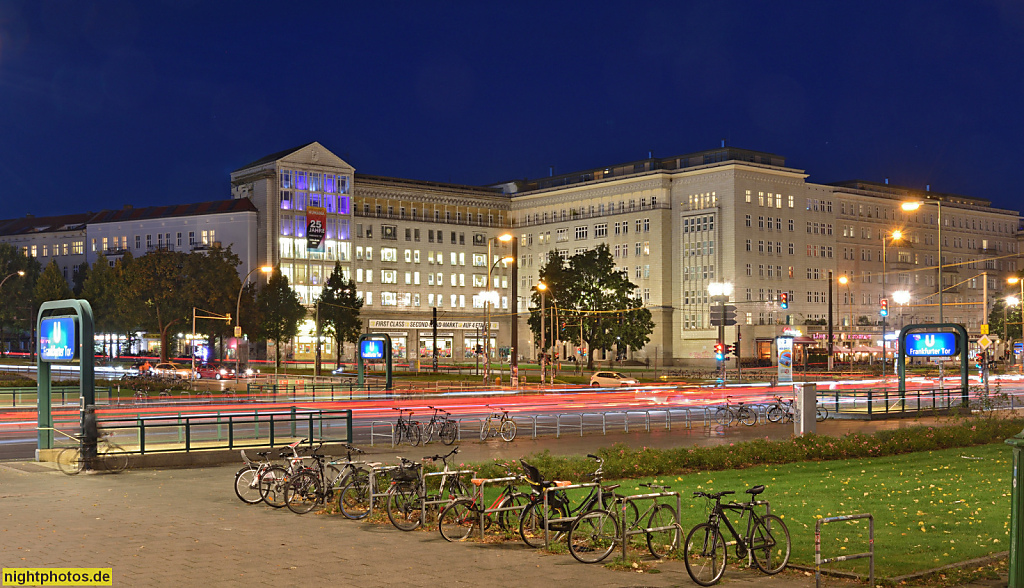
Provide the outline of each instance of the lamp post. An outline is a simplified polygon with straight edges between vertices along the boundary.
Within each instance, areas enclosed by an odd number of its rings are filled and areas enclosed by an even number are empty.
[[[487,382],[489,377],[491,360],[490,345],[490,304],[493,293],[496,298],[496,293],[492,288],[492,270],[500,263],[510,263],[515,260],[511,257],[505,257],[497,260],[491,263],[491,239],[488,242],[488,261],[489,265],[487,275],[487,290],[483,293],[485,305],[484,347],[485,356],[484,381]],[[510,240],[512,235],[502,235],[509,237]],[[498,240],[502,240],[500,236]]]
[[[250,270],[242,280],[236,303],[236,309],[234,333],[236,341],[236,363],[235,380],[237,381],[240,375],[240,339],[242,335],[242,331],[240,325],[240,301],[246,283],[251,275],[257,271],[265,273],[269,273],[273,272],[273,267],[269,266],[260,266]]]
[[[1021,293],[1018,302],[1021,306],[1020,310],[1022,333],[1022,340],[1024,340],[1024,279],[1017,277],[1006,278],[1009,285],[1019,284]],[[1024,352],[1022,352],[1022,365],[1024,365]]]
[[[541,317],[540,340],[539,366],[540,368],[540,380],[543,384],[545,377],[545,367],[544,358],[546,349],[545,340],[545,317],[546,313],[545,300],[545,293],[548,287],[544,282],[538,282],[535,288],[540,292],[541,300]]]
[[[852,292],[849,285],[851,280],[846,276],[840,276],[838,279],[839,284],[847,286],[849,303],[849,324],[851,337],[849,340],[850,348],[848,357],[851,373],[853,369],[853,351],[854,343],[852,338],[853,328],[853,303]]]
[[[883,237],[882,263],[883,267],[882,276],[882,299],[886,301],[886,284],[888,278],[886,268],[887,255],[886,250],[886,245],[890,238],[894,243],[898,241],[902,238],[902,233],[897,230],[890,234],[886,233]],[[886,308],[886,314],[882,316],[882,333],[883,337],[882,342],[882,369],[883,383],[887,377],[886,364],[887,366],[887,345],[885,337],[886,333],[887,325],[888,308]]]
[[[16,275],[19,276],[24,276],[26,272],[19,270],[9,274],[2,279],[4,280],[0,280],[0,288],[2,288],[6,281],[10,278]]]
[[[901,203],[901,209],[908,212],[914,211],[918,209],[927,202],[935,203],[937,207],[937,235],[938,257],[937,269],[938,273],[938,297],[939,323],[944,323],[943,306],[943,293],[944,287],[942,279],[943,258],[942,257],[942,239],[941,230],[942,226],[941,205],[941,199],[937,198],[908,202]],[[940,390],[944,388],[944,362],[939,360],[940,384]]]

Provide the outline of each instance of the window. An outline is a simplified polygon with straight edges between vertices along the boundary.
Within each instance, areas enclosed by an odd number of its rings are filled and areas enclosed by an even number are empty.
[[[594,234],[595,238],[600,238],[608,236],[608,227],[607,223],[602,223],[594,226],[595,231]]]
[[[643,228],[644,232],[649,232],[650,230],[650,220],[649,218],[645,218],[644,220],[643,218]]]
[[[366,247],[365,250],[365,259],[368,260],[372,260],[373,258],[373,248],[371,247]]]
[[[405,251],[404,249],[404,260],[406,263],[410,263],[412,258],[412,254],[411,250],[406,249]]]
[[[486,255],[479,253],[473,253],[472,264],[475,267],[484,267],[486,264]]]
[[[745,226],[747,227],[751,227],[752,225],[752,220],[751,215],[747,214],[749,215],[745,215]]]
[[[393,292],[386,292],[381,292],[381,302],[380,302],[382,306],[397,306],[397,293]]]
[[[388,262],[398,262],[397,248],[391,247],[383,247],[380,249],[381,257],[381,261]]]
[[[381,270],[381,283],[389,284],[393,284],[397,283],[397,270]]]
[[[576,240],[588,239],[588,232],[589,226],[576,226],[575,229],[575,236]]]

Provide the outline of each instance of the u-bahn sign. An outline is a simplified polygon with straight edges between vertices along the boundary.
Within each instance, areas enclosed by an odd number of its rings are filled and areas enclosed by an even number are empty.
[[[913,357],[943,357],[956,355],[959,351],[956,332],[925,332],[923,333],[910,333],[905,336],[906,355]]]

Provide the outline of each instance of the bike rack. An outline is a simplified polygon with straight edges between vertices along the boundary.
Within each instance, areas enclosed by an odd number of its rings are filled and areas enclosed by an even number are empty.
[[[869,558],[869,585],[874,586],[874,527],[873,516],[869,513],[864,513],[816,519],[815,532],[815,586],[820,588],[821,565],[836,562],[865,558]],[[866,518],[869,522],[869,551],[864,553],[845,555],[832,558],[822,559],[820,551],[821,545],[821,526],[827,523],[862,519]]]
[[[683,530],[680,524],[681,502],[681,497],[679,493],[674,491],[664,492],[627,496],[622,499],[622,506],[619,516],[619,523],[620,525],[619,534],[622,544],[622,555],[624,562],[627,557],[627,548],[629,536],[639,534],[645,534],[656,531],[662,531],[671,529],[673,527],[662,527],[640,528],[633,530],[627,530],[626,526],[625,513],[627,503],[643,500],[656,500],[663,497],[675,496],[676,500],[675,518],[674,527],[678,533],[678,542],[674,549],[678,549],[684,539],[683,534]]]
[[[421,486],[424,492],[424,497],[421,503],[421,521],[425,521],[426,516],[427,505],[443,504],[446,506],[454,501],[442,497],[443,488],[439,488],[438,498],[434,500],[428,500],[429,496],[426,491],[426,481],[427,477],[452,475],[456,477],[460,477],[467,474],[472,477],[476,474],[475,470],[453,470],[434,472],[425,472],[421,466]]]
[[[532,418],[533,422],[533,433],[532,438],[536,439],[538,435],[538,430],[541,426],[538,421],[541,419],[555,419],[555,425],[542,425],[545,427],[550,428],[554,428],[556,432],[556,437],[558,430],[558,416],[546,415],[536,415],[527,418]]]
[[[481,540],[483,540],[485,535],[484,527],[485,523],[485,516],[496,512],[517,511],[521,511],[525,509],[526,505],[523,506],[501,507],[481,509],[479,515],[479,527]],[[509,476],[509,477],[481,479],[479,486],[479,496],[480,504],[484,505],[484,489],[487,484],[503,483],[522,479],[522,476]]]
[[[542,489],[544,513],[548,513],[548,496],[550,492],[557,491],[566,491],[576,489],[597,487],[597,500],[595,504],[603,504],[601,483],[584,483],[582,484],[574,484],[563,486],[553,486]],[[549,519],[545,516],[544,525],[545,550],[550,546],[550,536],[549,523],[563,523],[573,521],[576,517],[566,517]]]
[[[578,414],[569,414],[563,413],[556,416],[556,438],[560,438],[562,427],[567,427],[579,428],[580,436],[583,437],[583,422],[582,415]],[[579,418],[579,425],[563,425],[562,422],[563,417]]]
[[[376,482],[377,472],[390,472],[398,469],[402,466],[396,465],[384,465],[372,466],[371,464],[369,475],[370,492],[369,495],[369,505],[367,517],[372,515],[375,503],[377,498],[387,496],[390,486],[382,492]]]
[[[605,435],[607,434],[606,430],[606,426],[607,422],[606,415],[608,413],[598,412],[593,413],[580,413],[581,420],[588,416],[601,416],[601,426],[602,434]]]
[[[389,438],[393,449],[395,445],[394,434],[395,423],[390,421],[371,421],[370,426],[370,445],[374,447],[374,437],[382,437]],[[388,433],[375,433],[374,430],[375,425],[384,425],[390,428]]]

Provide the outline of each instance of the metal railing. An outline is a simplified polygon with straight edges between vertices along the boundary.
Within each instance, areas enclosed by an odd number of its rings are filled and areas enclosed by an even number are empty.
[[[865,558],[869,558],[869,586],[874,586],[874,527],[873,516],[869,513],[848,515],[817,519],[815,529],[815,587],[821,587],[821,565],[825,564]],[[821,527],[827,523],[855,520],[867,518],[869,522],[869,528],[868,551],[863,553],[845,555],[823,559],[821,555]]]
[[[621,544],[623,561],[627,561],[627,548],[629,541],[629,536],[634,535],[675,529],[678,534],[676,548],[682,545],[684,534],[680,523],[681,503],[680,493],[673,491],[626,496],[621,499],[622,506],[618,520],[620,527],[619,537]],[[646,528],[641,526],[639,521],[635,522],[635,527],[631,529],[625,518],[626,508],[628,503],[644,500],[653,500],[658,501],[660,498],[674,496],[676,500],[676,506],[674,512],[674,525],[667,527],[656,527]]]
[[[300,438],[317,438],[329,443],[352,441],[352,410],[293,409],[278,411],[225,412],[221,411],[207,413],[147,416],[140,415],[133,418],[119,418],[101,423],[104,430],[120,431],[118,437],[127,452],[140,454],[170,452],[276,446],[286,444]],[[64,428],[77,429],[77,421],[63,421]]]

